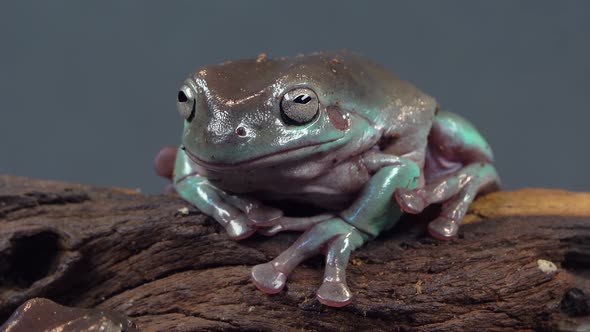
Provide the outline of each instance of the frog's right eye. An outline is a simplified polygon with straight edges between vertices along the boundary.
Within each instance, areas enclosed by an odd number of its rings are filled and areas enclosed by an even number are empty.
[[[192,90],[187,86],[183,86],[178,93],[177,100],[177,107],[180,114],[186,121],[191,122],[195,115],[195,111],[196,103],[194,94]]]
[[[308,88],[302,87],[304,88],[295,88],[285,93],[282,98],[280,105],[283,118],[289,123],[300,125],[306,124],[312,121],[317,115],[319,111],[319,101],[315,92]]]

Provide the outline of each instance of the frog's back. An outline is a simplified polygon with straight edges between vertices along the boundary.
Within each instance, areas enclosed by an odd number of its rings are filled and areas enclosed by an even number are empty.
[[[342,53],[342,63],[351,65],[351,69],[348,74],[355,83],[357,91],[363,91],[363,94],[359,96],[365,107],[356,107],[357,112],[361,113],[367,118],[372,120],[375,127],[381,129],[383,142],[390,142],[383,147],[384,151],[398,156],[405,155],[423,167],[427,142],[427,138],[434,120],[437,107],[437,103],[435,99],[418,89],[410,83],[400,79],[393,73],[382,66],[353,53]]]
[[[419,122],[421,112],[427,120],[432,121],[436,107],[436,101],[410,83],[400,79],[388,69],[372,61],[353,52],[342,51],[338,52],[328,52],[293,58],[294,63],[290,66],[299,72],[322,81],[322,86],[334,87],[328,95],[332,95],[331,103],[350,104],[349,108],[360,113],[364,113],[377,122],[381,122],[389,125],[394,121],[403,120],[404,116]],[[380,115],[373,112],[380,112]]]
[[[325,105],[335,104],[346,105],[353,111],[364,113],[374,110],[387,113],[404,113],[408,110],[429,113],[434,112],[436,105],[434,99],[419,90],[411,84],[401,80],[387,69],[353,52],[345,51],[323,52],[286,58],[270,58],[262,57],[228,62],[201,68],[195,74],[196,79],[206,81],[207,87],[211,94],[222,99],[231,100],[242,99],[254,95],[267,88],[272,87],[278,90],[283,86],[297,84],[312,85]],[[380,119],[376,114],[369,114]]]

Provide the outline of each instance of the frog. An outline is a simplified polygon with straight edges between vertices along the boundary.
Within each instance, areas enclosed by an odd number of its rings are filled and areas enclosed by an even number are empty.
[[[281,293],[291,274],[300,263],[321,253],[325,255],[324,279],[314,295],[323,305],[341,307],[351,303],[353,296],[346,279],[346,269],[352,252],[396,224],[403,214],[418,214],[432,204],[440,204],[440,214],[427,225],[428,232],[435,238],[448,241],[455,238],[470,204],[477,195],[498,189],[501,181],[493,164],[493,153],[488,143],[472,124],[458,114],[440,110],[436,100],[382,66],[354,52],[346,51],[329,51],[291,57],[268,58],[264,56],[204,66],[186,79],[179,90],[176,103],[184,124],[180,148],[161,154],[156,161],[161,173],[171,177],[174,189],[180,197],[217,221],[231,238],[241,241],[255,233],[271,236],[284,231],[302,232],[298,239],[287,249],[269,262],[253,266],[250,277],[256,287],[268,294]],[[287,215],[278,203],[307,204],[320,208],[316,214],[299,216]]]

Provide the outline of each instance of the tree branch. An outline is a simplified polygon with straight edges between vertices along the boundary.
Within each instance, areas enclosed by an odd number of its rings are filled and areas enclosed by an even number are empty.
[[[590,291],[590,195],[546,190],[528,190],[492,193],[475,202],[457,240],[446,242],[431,239],[424,233],[429,213],[416,217],[406,217],[393,229],[356,251],[348,268],[348,283],[355,297],[351,305],[339,309],[322,306],[314,297],[323,273],[322,258],[311,259],[297,268],[288,282],[286,289],[277,295],[265,295],[249,281],[250,267],[274,258],[299,236],[296,232],[269,237],[255,236],[239,243],[229,239],[216,223],[175,196],[145,196],[126,189],[102,188],[0,175],[0,323],[18,306],[32,297],[46,297],[68,306],[114,310],[132,317],[144,331],[245,329],[278,330],[458,330],[571,329],[590,323],[585,307]]]

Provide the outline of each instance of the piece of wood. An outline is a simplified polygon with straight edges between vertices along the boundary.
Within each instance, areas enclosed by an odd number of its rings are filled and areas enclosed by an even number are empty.
[[[473,204],[468,224],[461,228],[459,238],[453,241],[434,240],[425,234],[427,216],[405,218],[394,228],[356,251],[348,268],[348,281],[355,298],[352,304],[340,309],[322,306],[315,298],[314,292],[319,287],[323,272],[322,257],[311,259],[297,268],[283,292],[266,296],[249,281],[250,267],[274,258],[298,237],[299,233],[286,233],[271,237],[256,236],[240,242],[230,240],[216,223],[176,197],[168,195],[145,196],[127,189],[105,188],[0,175],[0,324],[20,304],[32,297],[45,297],[68,306],[101,308],[121,312],[133,318],[144,331],[242,330],[454,330],[571,329],[590,324],[587,310],[590,282],[590,195],[546,190],[529,190],[493,193],[483,197]]]

